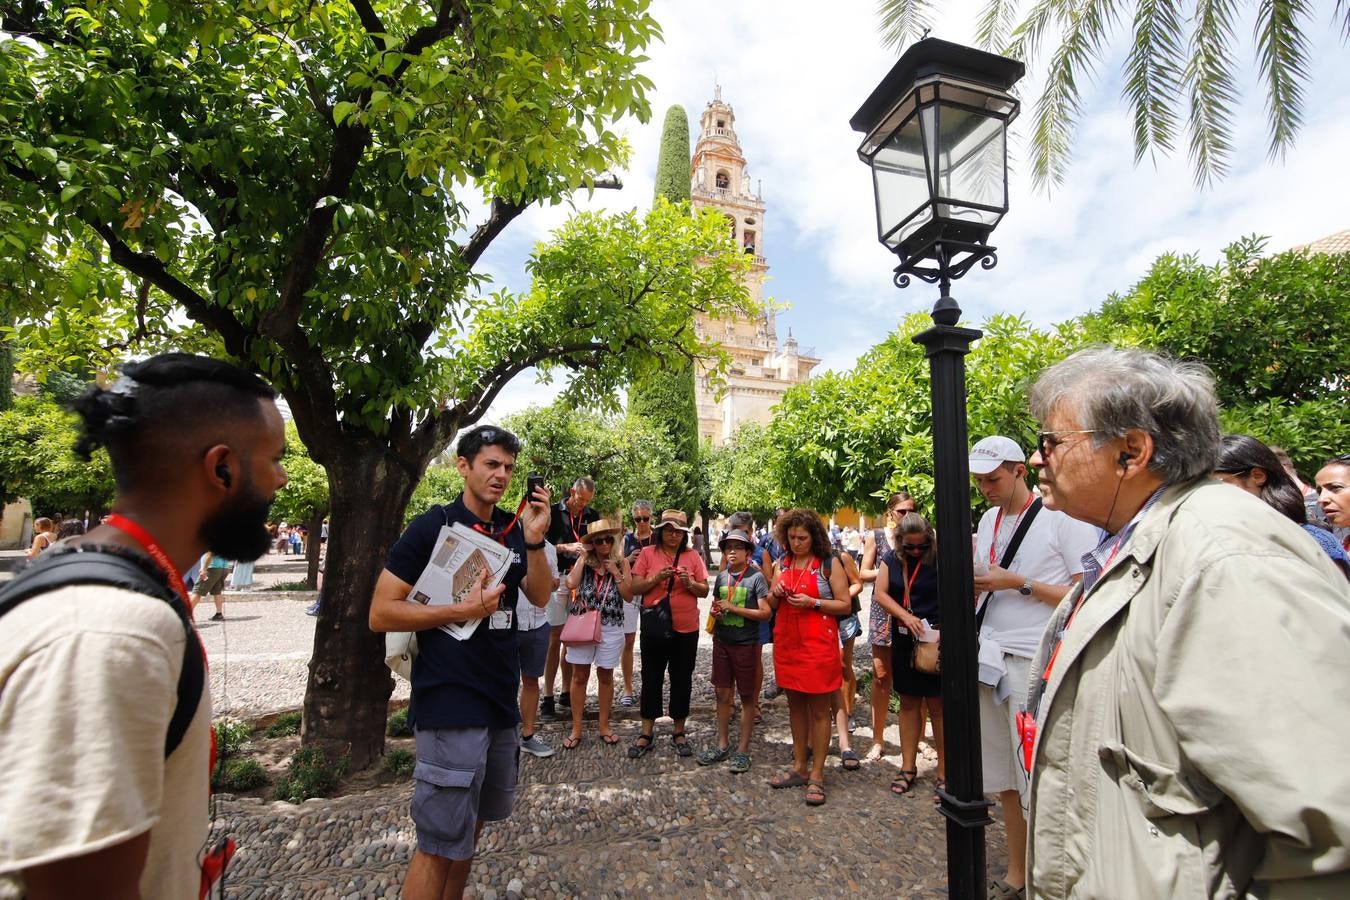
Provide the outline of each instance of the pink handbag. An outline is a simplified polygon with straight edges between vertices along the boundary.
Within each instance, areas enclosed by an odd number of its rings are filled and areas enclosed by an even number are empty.
[[[579,615],[569,615],[563,627],[560,638],[562,644],[577,645],[595,644],[599,642],[601,637],[601,624],[600,611],[593,609]]]

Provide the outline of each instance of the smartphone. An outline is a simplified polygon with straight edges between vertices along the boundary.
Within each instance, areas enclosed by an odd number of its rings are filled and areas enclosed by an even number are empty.
[[[527,476],[526,497],[533,500],[534,493],[537,488],[541,488],[545,486],[545,481],[542,475],[536,473],[532,473]]]

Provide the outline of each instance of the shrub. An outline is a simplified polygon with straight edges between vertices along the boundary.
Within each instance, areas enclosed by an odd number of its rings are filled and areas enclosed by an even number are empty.
[[[413,751],[402,748],[398,748],[389,751],[384,755],[383,768],[388,774],[401,777],[409,777],[415,768],[416,756]]]
[[[286,775],[279,779],[276,788],[276,798],[297,804],[309,798],[329,796],[336,788],[341,778],[346,775],[350,762],[350,755],[345,755],[335,762],[330,764],[323,750],[318,747],[301,747],[292,757]]]
[[[248,791],[266,784],[267,777],[262,767],[257,761],[250,758],[221,759],[212,778],[212,788],[218,791],[235,792]]]
[[[387,735],[393,737],[413,737],[413,730],[408,721],[408,707],[402,707],[389,716],[387,730]]]
[[[299,734],[302,722],[302,711],[295,710],[281,714],[272,724],[268,726],[264,733],[266,737],[273,738],[291,736]]]
[[[222,760],[235,755],[247,745],[250,735],[250,729],[247,724],[237,719],[227,717],[216,720],[213,724],[216,741],[218,758]]]

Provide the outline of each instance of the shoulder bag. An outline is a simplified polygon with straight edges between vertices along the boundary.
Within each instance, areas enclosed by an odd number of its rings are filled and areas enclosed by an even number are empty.
[[[563,644],[582,646],[599,643],[601,636],[601,619],[600,610],[596,608],[574,614],[570,613],[561,631],[560,640]],[[595,579],[592,573],[593,584]],[[588,565],[584,562],[579,564]]]
[[[919,640],[918,635],[912,635],[913,643],[910,660],[912,668],[919,672],[927,674],[939,674],[941,661],[940,642],[927,642]],[[906,610],[912,610],[912,605],[910,593],[910,581],[905,577],[908,561],[903,561],[902,578],[905,587],[904,598],[904,606]]]

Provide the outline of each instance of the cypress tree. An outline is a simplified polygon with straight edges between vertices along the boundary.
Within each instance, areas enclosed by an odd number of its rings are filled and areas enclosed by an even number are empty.
[[[695,391],[695,378],[693,364],[681,358],[672,358],[641,372],[634,372],[629,391],[629,413],[642,416],[670,435],[683,471],[671,475],[672,494],[663,502],[692,514],[702,505],[701,479],[697,478],[699,462],[698,418]],[[655,183],[655,198],[663,197],[671,203],[688,202],[690,198],[690,140],[687,114],[682,106],[672,105],[665,116]]]

